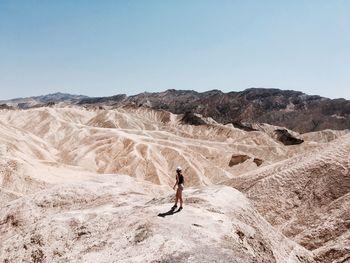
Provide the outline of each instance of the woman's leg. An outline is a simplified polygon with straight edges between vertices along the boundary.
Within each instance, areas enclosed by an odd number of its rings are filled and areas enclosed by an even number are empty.
[[[178,200],[179,200],[178,189],[177,190],[175,198],[175,205],[173,206],[177,206]]]
[[[179,197],[180,203],[180,207],[182,207],[183,203],[182,194],[182,190],[179,189]]]

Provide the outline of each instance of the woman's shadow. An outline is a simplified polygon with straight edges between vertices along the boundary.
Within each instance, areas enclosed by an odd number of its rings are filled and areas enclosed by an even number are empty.
[[[176,210],[174,209],[176,208],[172,208],[167,212],[163,213],[159,213],[158,216],[161,217],[165,217],[171,215],[172,215],[181,211],[182,209],[180,208]]]

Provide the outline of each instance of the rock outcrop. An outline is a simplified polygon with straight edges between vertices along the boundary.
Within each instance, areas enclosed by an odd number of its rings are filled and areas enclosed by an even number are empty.
[[[296,138],[289,133],[286,129],[277,129],[274,131],[277,137],[277,139],[285,145],[293,145],[300,144],[304,142],[304,140]]]
[[[183,116],[181,120],[181,121],[183,124],[196,125],[196,126],[200,125],[204,125],[207,123],[204,120],[195,114],[191,112],[186,112]]]
[[[262,165],[263,161],[263,160],[258,158],[254,158],[253,162],[258,166]]]
[[[242,163],[251,158],[247,155],[232,155],[231,159],[229,163],[229,166],[232,166]]]

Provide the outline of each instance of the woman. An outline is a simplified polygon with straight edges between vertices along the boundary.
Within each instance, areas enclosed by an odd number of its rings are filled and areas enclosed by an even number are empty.
[[[176,197],[175,201],[175,205],[172,208],[173,210],[177,208],[177,205],[179,199],[180,201],[180,205],[179,210],[182,210],[183,207],[182,206],[183,204],[182,193],[184,186],[184,177],[182,174],[182,169],[181,167],[177,167],[176,172],[176,182],[173,188],[175,191],[175,187],[177,186]]]

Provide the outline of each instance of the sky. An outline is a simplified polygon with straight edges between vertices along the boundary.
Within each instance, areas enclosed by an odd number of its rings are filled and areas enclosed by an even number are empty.
[[[154,92],[170,89],[186,89],[200,91],[218,89],[225,92],[242,90],[253,87],[277,88],[285,90],[297,90],[313,95],[319,95],[331,98],[350,98],[350,0],[295,0],[291,1],[271,0],[226,1],[222,0],[150,0],[78,1],[62,0],[58,1],[42,0],[0,0],[0,100],[59,92],[92,96],[108,96],[118,94],[132,95],[147,91]]]

